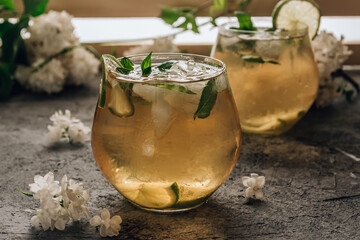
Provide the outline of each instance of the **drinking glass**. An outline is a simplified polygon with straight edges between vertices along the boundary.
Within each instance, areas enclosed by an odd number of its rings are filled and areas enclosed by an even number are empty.
[[[241,130],[237,111],[226,76],[225,64],[220,61],[210,57],[188,54],[164,54],[152,54],[152,68],[153,73],[146,77],[139,77],[140,65],[146,55],[136,55],[128,57],[134,64],[134,73],[127,75],[117,73],[111,70],[107,74],[106,85],[106,96],[104,108],[96,108],[92,129],[92,148],[95,159],[103,174],[118,191],[133,204],[145,210],[165,212],[182,211],[194,208],[205,202],[210,196],[226,179],[234,167],[240,153],[241,137]],[[159,71],[161,64],[170,62],[174,65],[164,72]]]
[[[229,22],[220,26],[217,41],[212,51],[212,56],[224,62],[227,67],[230,84],[240,117],[242,130],[248,132],[266,134],[280,134],[290,129],[295,123],[301,119],[311,106],[316,97],[318,88],[318,72],[308,34],[308,30],[305,26],[301,29],[292,31],[278,30],[271,30],[264,28],[259,28],[255,31],[248,31],[232,29],[239,26],[237,22]]]

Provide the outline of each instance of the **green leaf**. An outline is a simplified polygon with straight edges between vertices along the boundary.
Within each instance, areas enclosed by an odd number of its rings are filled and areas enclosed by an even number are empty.
[[[297,115],[299,118],[304,116],[306,113],[306,111],[304,110],[300,111],[299,111]]]
[[[247,62],[255,63],[259,63],[263,64],[266,63],[275,64],[279,65],[280,64],[276,61],[267,59],[264,59],[258,56],[250,55],[244,55],[242,54],[240,55],[243,60]]]
[[[174,193],[176,197],[176,199],[174,203],[174,204],[178,203],[178,202],[180,198],[180,189],[177,183],[178,182],[174,182],[170,187]]]
[[[45,13],[46,7],[48,3],[49,0],[23,0],[24,8],[24,14],[30,14],[30,15],[35,17]]]
[[[2,7],[2,9],[13,12],[15,12],[15,9],[13,0],[0,0],[0,7]]]
[[[176,61],[169,61],[165,62],[158,66],[157,67],[161,72],[165,72],[163,71],[170,69],[173,65],[174,63],[175,65]]]
[[[141,65],[142,72],[142,76],[146,76],[150,75],[152,70],[151,69],[151,58],[152,52],[150,52],[142,62]]]
[[[191,29],[194,33],[199,33],[198,28],[196,21],[196,16],[197,12],[195,8],[189,8],[169,7],[163,7],[161,10],[160,16],[158,16],[162,19],[167,23],[177,28],[182,28],[187,30]],[[173,25],[180,17],[184,17],[184,21],[181,23],[175,26]],[[190,24],[190,29],[189,27]]]
[[[163,84],[147,84],[149,85],[157,87],[166,89],[180,92],[190,94],[197,94],[195,93],[183,86],[179,85]]]
[[[284,126],[287,125],[287,122],[284,120],[280,118],[278,118],[277,121],[279,121],[281,124],[282,125]]]
[[[217,92],[218,94],[215,84],[215,79],[211,79],[204,88],[202,92],[199,104],[197,109],[195,113],[194,114],[194,119],[196,119],[196,117],[201,118],[205,118],[209,116],[212,109],[216,102],[217,96]]]
[[[129,58],[125,57],[123,57],[120,61],[120,62],[123,67],[124,68],[131,71],[132,70],[134,70],[133,65],[134,67],[134,65]]]
[[[128,75],[130,72],[130,70],[120,67],[117,67],[116,70],[120,73],[126,75]]]
[[[19,192],[26,196],[33,197],[33,194],[31,193],[23,192],[22,190],[18,189],[17,189]]]
[[[210,15],[213,16],[214,16],[214,13],[218,11],[223,11],[227,8],[226,7],[227,0],[214,0],[214,2],[212,6],[210,8]]]
[[[243,12],[236,12],[235,14],[238,20],[239,24],[239,28],[232,27],[231,29],[243,30],[252,31],[256,30],[256,29],[253,25],[250,15],[247,14]]]
[[[3,101],[8,100],[11,94],[12,89],[14,82],[12,78],[12,72],[14,71],[10,70],[13,68],[11,63],[0,62],[0,100]]]

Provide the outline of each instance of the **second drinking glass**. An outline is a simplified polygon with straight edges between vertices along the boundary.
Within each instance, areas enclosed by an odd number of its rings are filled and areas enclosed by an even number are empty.
[[[308,29],[304,26],[302,30],[289,31],[260,28],[255,31],[248,31],[232,29],[232,27],[238,27],[238,22],[230,22],[219,27],[218,38],[212,52],[212,56],[224,61],[227,67],[230,84],[240,117],[242,130],[246,132],[269,134],[280,134],[290,129],[309,109],[316,97],[318,86],[318,72],[308,35]]]

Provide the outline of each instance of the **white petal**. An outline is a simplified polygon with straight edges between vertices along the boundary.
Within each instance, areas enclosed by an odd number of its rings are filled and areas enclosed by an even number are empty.
[[[39,227],[40,221],[39,217],[38,216],[34,216],[32,217],[30,223],[31,221],[32,226],[37,227]]]
[[[108,209],[104,208],[102,211],[101,216],[102,220],[110,219],[110,213]]]
[[[253,189],[249,187],[249,188],[246,189],[244,194],[245,198],[251,198],[254,194],[254,190]]]
[[[265,177],[263,176],[261,176],[256,179],[256,184],[257,188],[263,188],[265,184]]]
[[[264,196],[262,191],[260,190],[256,190],[255,193],[255,197],[260,200],[264,200]]]
[[[100,230],[100,234],[102,237],[106,237],[107,235],[107,230],[105,226],[106,225],[101,225]]]
[[[101,224],[101,220],[100,216],[97,215],[95,216],[94,217],[90,219],[90,225],[94,227],[99,226]]]
[[[242,182],[244,186],[248,187],[247,182],[249,179],[249,177],[245,176],[246,177],[242,177]]]
[[[255,173],[252,173],[250,174],[251,178],[257,178],[259,175]]]
[[[249,180],[247,182],[248,187],[254,188],[256,185],[256,179],[254,178],[249,178]]]
[[[116,215],[111,218],[111,223],[113,224],[120,225],[122,222],[122,220],[120,216],[118,215]]]

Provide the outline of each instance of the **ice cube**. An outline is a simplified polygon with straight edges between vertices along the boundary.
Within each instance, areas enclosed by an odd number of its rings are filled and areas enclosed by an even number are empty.
[[[228,88],[228,84],[227,79],[225,74],[224,74],[220,75],[220,76],[216,78],[215,83],[216,88],[218,92],[220,92]]]
[[[155,152],[154,139],[155,138],[150,138],[148,139],[147,139],[143,142],[142,147],[142,153],[144,156],[151,157],[153,156]]]
[[[257,40],[255,46],[255,51],[262,57],[264,57],[274,59],[278,59],[284,46],[284,40]]]
[[[165,90],[165,89],[154,86],[149,85],[145,84],[134,84],[133,88],[133,92],[145,100],[149,102],[153,102],[156,100],[157,96],[158,95],[162,95]]]
[[[158,94],[156,97],[155,101],[153,102],[151,106],[151,110],[152,118],[155,130],[155,135],[156,137],[160,137],[164,136],[170,127],[174,119],[172,116],[172,108],[165,100],[164,102],[163,96]]]
[[[203,81],[199,82],[196,82],[183,84],[179,84],[185,87],[191,91],[196,94],[189,94],[181,92],[168,90],[164,93],[164,100],[174,108],[182,111],[186,113],[192,114],[195,113],[199,103],[202,91],[205,86],[207,82],[208,81]]]

